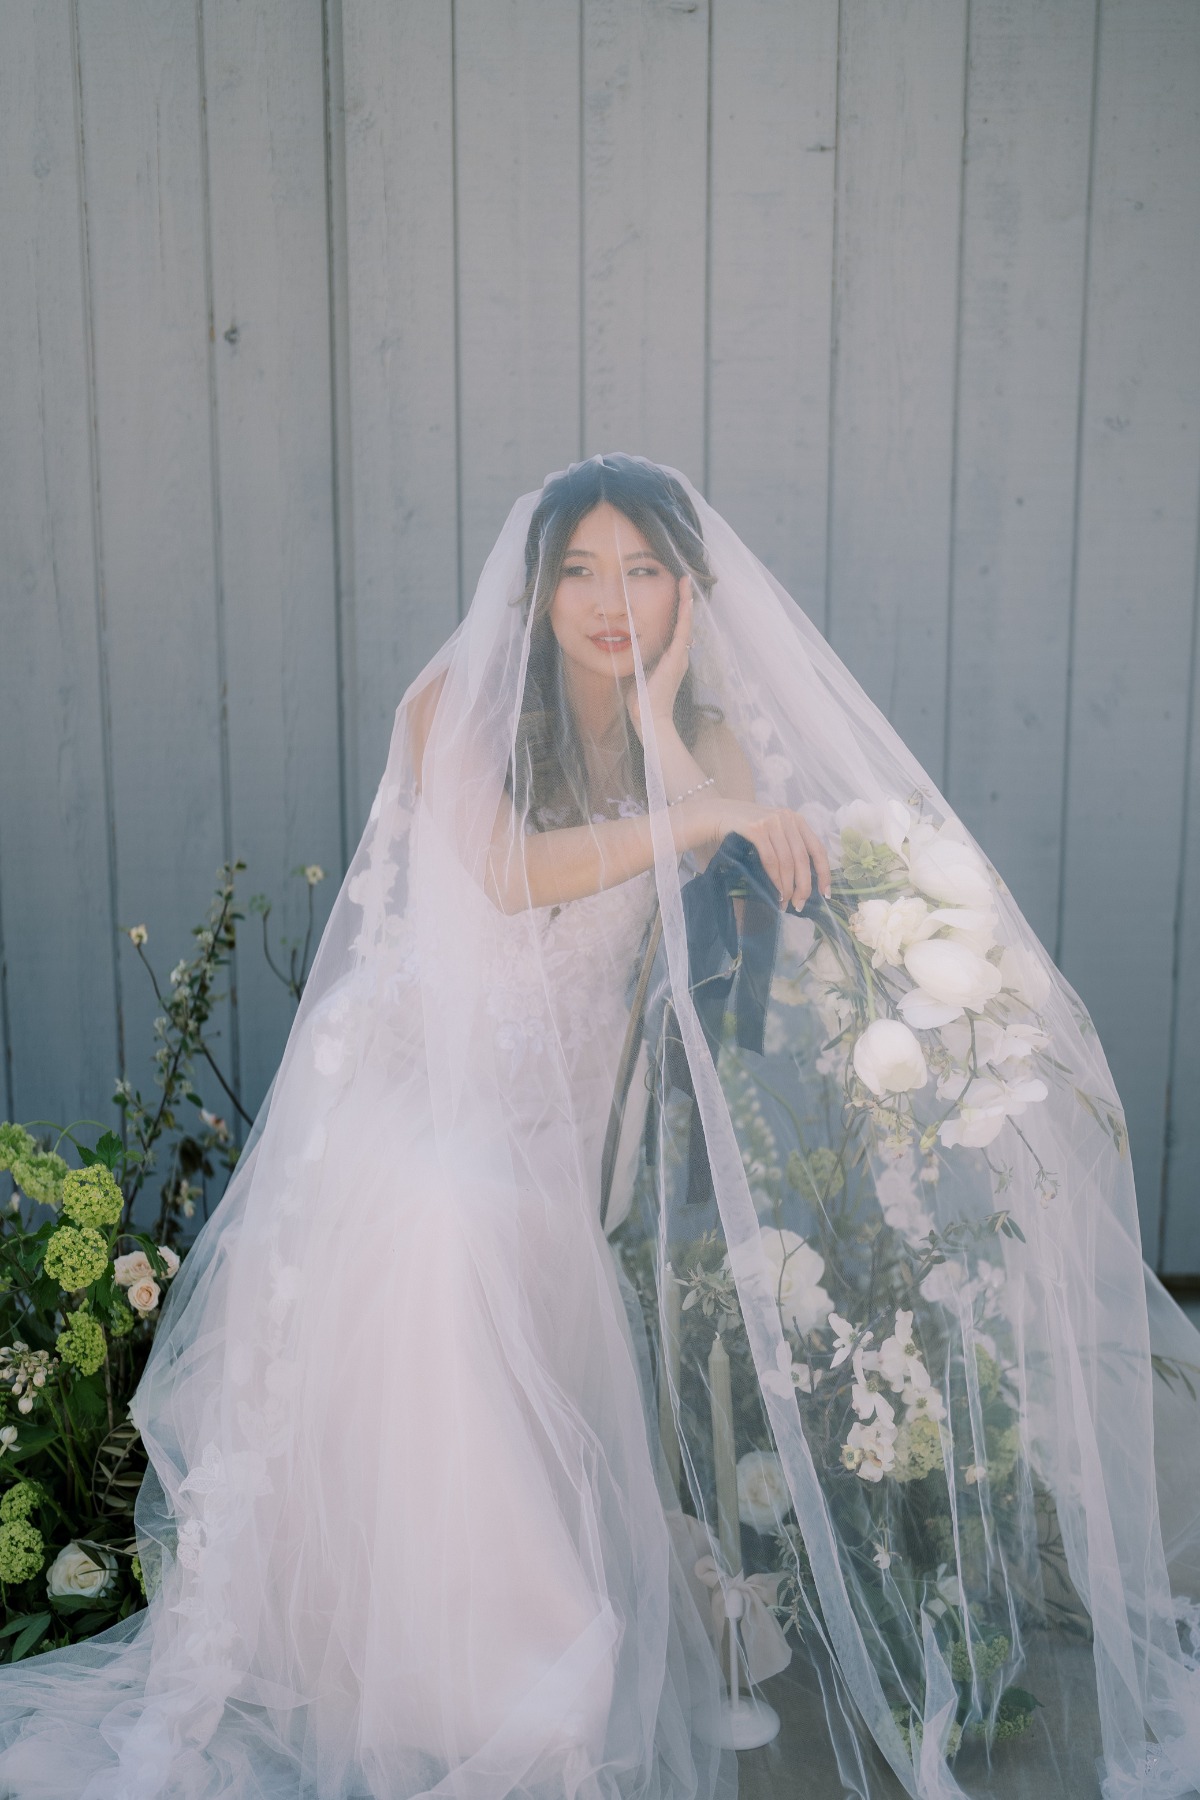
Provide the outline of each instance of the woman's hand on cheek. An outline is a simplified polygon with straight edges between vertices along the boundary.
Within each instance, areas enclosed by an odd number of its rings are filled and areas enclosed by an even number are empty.
[[[686,575],[679,578],[676,623],[670,639],[651,669],[644,676],[645,692],[656,728],[673,727],[673,712],[676,696],[687,669],[693,622],[693,593],[690,578]],[[641,705],[635,676],[626,689],[625,698],[630,719],[637,736],[642,740]]]

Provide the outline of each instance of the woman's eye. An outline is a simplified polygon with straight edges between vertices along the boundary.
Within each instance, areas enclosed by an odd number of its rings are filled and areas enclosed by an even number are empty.
[[[632,568],[627,572],[631,575],[644,575],[653,577],[660,575],[662,571],[660,567],[656,565],[640,565]]]
[[[563,576],[575,577],[591,573],[585,565],[565,565],[562,571]]]

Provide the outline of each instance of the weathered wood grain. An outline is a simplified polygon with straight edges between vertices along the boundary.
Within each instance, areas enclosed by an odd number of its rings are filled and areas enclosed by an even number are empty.
[[[351,449],[354,591],[345,615],[346,751],[351,843],[357,839],[383,768],[395,710],[405,688],[456,623],[459,598],[452,20],[451,0],[417,0],[398,8],[388,0],[358,0],[344,11],[344,48]]]
[[[1042,941],[1054,948],[1057,926],[1073,554],[1077,432],[1085,274],[1096,0],[1066,0],[1050,8],[1036,0],[998,0],[972,11],[963,223],[946,765],[950,800],[990,853]]]
[[[944,725],[966,26],[965,0],[843,0],[840,57],[828,634],[832,643],[938,784],[943,780]]]
[[[1128,1116],[1145,1248],[1157,1254],[1164,1149],[1175,912],[1180,854],[1200,476],[1200,346],[1194,301],[1200,284],[1200,10],[1186,0],[1104,0],[1101,12],[1081,452],[1077,562],[1059,959],[1092,1013]]]
[[[229,836],[233,852],[247,863],[246,891],[268,891],[274,899],[272,938],[300,936],[307,910],[306,885],[292,874],[298,864],[321,864],[331,877],[316,890],[322,921],[340,875],[339,764],[330,355],[321,7],[318,0],[249,9],[232,0],[205,0],[202,11],[214,334],[212,346],[219,574],[225,641],[229,754]],[[238,966],[240,1076],[245,1098],[256,1107],[275,1072],[293,1005],[259,953],[256,921],[247,921]]]
[[[831,324],[837,112],[838,6],[834,0],[714,0],[712,33],[711,216],[707,495],[817,623],[825,621]]]
[[[704,480],[708,149],[708,4],[701,0],[583,0],[584,220],[583,433],[585,453],[626,451],[665,461],[699,482]]]
[[[192,949],[190,928],[202,914],[225,851],[222,659],[214,530],[199,58],[196,15],[165,0],[115,0],[109,7],[78,9],[86,237],[93,310],[94,391],[105,674],[111,707],[112,813],[118,924],[148,923],[151,953],[161,971]],[[126,983],[126,1044],[131,1073],[146,1084],[155,1000],[136,967]]]
[[[119,1066],[117,955],[110,878],[105,748],[98,660],[97,573],[93,526],[87,308],[81,243],[75,61],[69,8],[6,9],[0,75],[0,368],[5,423],[0,435],[0,562],[3,585],[3,641],[0,656],[0,916],[3,922],[4,1012],[10,1030],[0,1102],[22,1119],[90,1117],[108,1101]]]

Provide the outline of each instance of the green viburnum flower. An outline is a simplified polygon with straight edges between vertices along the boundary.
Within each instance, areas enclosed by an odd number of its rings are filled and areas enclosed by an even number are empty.
[[[109,1261],[107,1244],[100,1232],[92,1227],[67,1225],[58,1228],[48,1240],[44,1260],[46,1273],[58,1280],[63,1289],[70,1292],[89,1286],[104,1273]]]
[[[844,1175],[841,1160],[835,1151],[826,1146],[817,1146],[804,1156],[798,1151],[792,1151],[787,1164],[787,1175],[790,1185],[808,1199],[831,1198],[840,1193],[844,1186]]]
[[[911,1753],[920,1745],[923,1733],[922,1721],[914,1717],[906,1706],[896,1706],[891,1709],[906,1749]],[[951,1726],[945,1742],[945,1755],[952,1758],[960,1747],[962,1735],[961,1726],[956,1722]]]
[[[36,1152],[36,1142],[22,1126],[7,1121],[0,1123],[0,1169],[11,1169],[14,1163],[28,1157]]]
[[[894,1478],[904,1482],[921,1479],[944,1464],[939,1428],[937,1422],[926,1416],[919,1416],[899,1426],[894,1445],[895,1463],[891,1472]]]
[[[143,1595],[146,1596],[146,1585],[140,1557],[136,1552],[131,1559],[131,1566],[132,1572]]]
[[[995,1397],[999,1390],[1001,1375],[1001,1371],[995,1359],[980,1345],[975,1344],[975,1354],[978,1380],[981,1399],[985,1402]]]
[[[95,1373],[103,1363],[105,1354],[105,1337],[101,1323],[85,1310],[81,1309],[71,1315],[65,1328],[56,1338],[56,1347],[63,1361],[74,1366],[85,1376]]]
[[[14,1161],[10,1169],[17,1188],[39,1203],[51,1207],[58,1206],[62,1182],[68,1172],[68,1166],[62,1158],[53,1152],[42,1152],[34,1149],[31,1153]]]
[[[0,1583],[19,1583],[29,1580],[39,1572],[44,1565],[45,1549],[42,1534],[25,1519],[18,1518],[0,1524]]]
[[[115,1338],[122,1337],[132,1330],[137,1317],[129,1304],[126,1296],[117,1302],[112,1311],[109,1321],[110,1334]]]
[[[28,1480],[20,1480],[14,1485],[8,1488],[0,1499],[0,1523],[8,1523],[18,1519],[26,1519],[42,1497],[42,1489],[38,1483]]]
[[[986,1467],[989,1480],[993,1483],[1002,1482],[1014,1470],[1020,1451],[1020,1429],[1015,1423],[1004,1430],[986,1432],[987,1455]]]
[[[1002,1666],[1011,1651],[1008,1637],[1000,1634],[984,1642],[977,1641],[973,1647],[975,1668],[980,1678],[984,1680]],[[951,1674],[956,1681],[967,1681],[971,1679],[971,1663],[967,1645],[959,1640],[953,1646],[950,1657]]]
[[[97,1163],[85,1168],[69,1171],[62,1183],[61,1200],[63,1212],[78,1225],[102,1227],[117,1223],[121,1217],[124,1203],[121,1191],[111,1172],[102,1164]]]

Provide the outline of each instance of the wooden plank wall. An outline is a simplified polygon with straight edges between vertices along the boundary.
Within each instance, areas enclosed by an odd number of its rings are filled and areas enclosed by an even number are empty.
[[[1129,1115],[1147,1255],[1168,1273],[1200,1273],[1200,708],[1196,707],[1200,435],[1200,8],[1188,0],[409,0],[0,0],[0,389],[8,400],[0,436],[0,1101],[21,1119],[98,1116],[123,1058],[144,1077],[153,1001],[118,927],[145,920],[161,967],[183,952],[221,859],[240,854],[295,931],[304,902],[296,863],[343,867],[369,805],[399,694],[468,605],[479,566],[513,498],[582,453],[632,447],[692,473],[819,623],[975,829],[1096,1020]],[[222,1027],[228,1060],[254,1101],[266,1090],[289,1010],[247,945]]]

